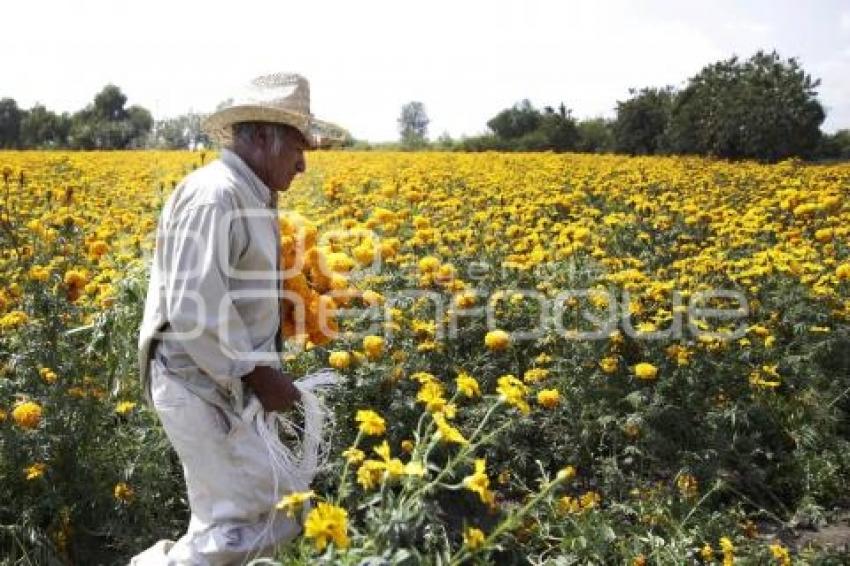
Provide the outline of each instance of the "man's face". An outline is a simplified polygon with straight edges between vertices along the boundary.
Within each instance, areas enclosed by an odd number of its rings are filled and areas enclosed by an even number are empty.
[[[267,163],[267,181],[270,189],[277,191],[284,191],[288,189],[296,175],[305,171],[306,165],[304,154],[306,144],[300,133],[293,129],[285,128],[281,147],[279,153],[272,152],[273,144],[268,139]]]

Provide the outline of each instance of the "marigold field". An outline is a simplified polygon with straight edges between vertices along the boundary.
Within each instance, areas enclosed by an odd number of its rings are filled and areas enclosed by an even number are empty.
[[[850,502],[850,165],[728,163],[697,158],[633,158],[602,155],[318,152],[308,155],[308,171],[281,199],[282,259],[293,275],[285,281],[286,364],[296,376],[333,365],[345,380],[324,399],[336,414],[330,457],[310,491],[283,498],[279,511],[304,516],[304,535],[278,552],[285,564],[839,564],[850,559],[846,548],[825,543],[817,529],[844,529]],[[0,157],[0,557],[2,564],[120,564],[159,538],[179,536],[188,519],[181,468],[155,417],[140,399],[136,368],[136,344],[158,209],[185,173],[215,158],[211,152],[1,152]]]

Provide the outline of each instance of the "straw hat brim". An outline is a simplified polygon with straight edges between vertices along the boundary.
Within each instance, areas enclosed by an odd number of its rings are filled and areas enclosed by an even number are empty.
[[[224,145],[232,141],[232,126],[237,123],[250,122],[266,122],[286,125],[294,128],[302,134],[308,149],[316,149],[318,145],[316,137],[312,131],[315,120],[310,116],[285,109],[259,105],[237,105],[225,108],[214,113],[205,120],[202,127],[212,139]]]

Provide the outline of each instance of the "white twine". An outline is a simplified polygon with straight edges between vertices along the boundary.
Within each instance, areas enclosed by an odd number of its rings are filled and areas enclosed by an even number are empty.
[[[258,434],[265,444],[269,457],[273,474],[275,498],[279,499],[286,493],[307,491],[316,474],[327,464],[330,445],[330,432],[333,428],[333,414],[316,395],[319,391],[339,384],[340,377],[334,370],[326,368],[296,380],[294,384],[301,393],[301,403],[288,412],[282,413],[265,411],[257,398],[253,397],[241,415],[244,422],[254,425]],[[277,513],[276,507],[272,506],[264,527],[253,544],[266,540],[273,528]],[[299,439],[292,448],[281,440],[281,434]],[[293,418],[299,409],[303,416],[304,426],[300,427]]]

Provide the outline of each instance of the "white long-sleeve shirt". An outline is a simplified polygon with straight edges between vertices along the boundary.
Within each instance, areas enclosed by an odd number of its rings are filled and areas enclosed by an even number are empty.
[[[220,158],[188,175],[167,200],[160,216],[147,296],[139,340],[139,363],[143,390],[149,398],[149,361],[154,354],[168,371],[183,379],[191,390],[211,402],[233,406],[242,402],[242,377],[260,364],[280,368],[280,338],[279,231],[276,192],[270,190],[236,154],[224,149]]]

